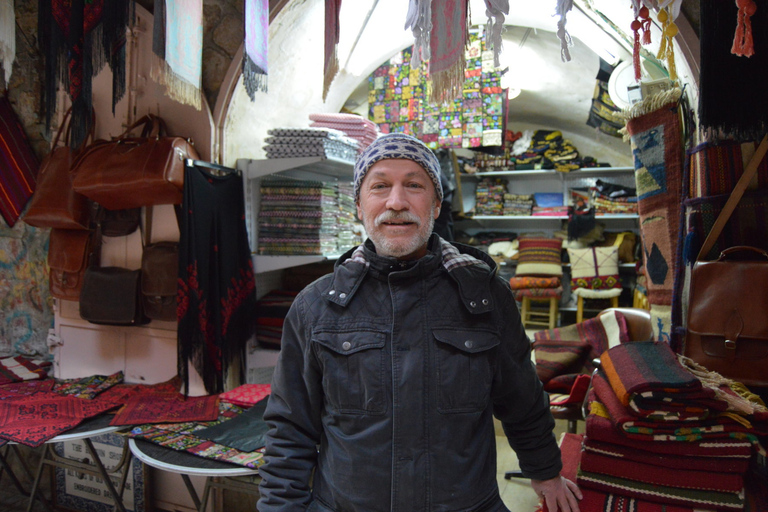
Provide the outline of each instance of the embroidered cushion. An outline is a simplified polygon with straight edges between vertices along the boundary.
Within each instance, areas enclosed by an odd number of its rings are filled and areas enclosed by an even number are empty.
[[[558,276],[562,275],[562,263],[561,259],[562,243],[561,239],[538,237],[520,237],[519,242],[518,263],[516,271],[516,276],[532,275],[554,275]]]
[[[561,286],[554,288],[528,288],[513,290],[514,297],[517,301],[521,301],[523,297],[527,297],[535,299],[553,298],[558,298],[562,296],[563,290]]]
[[[609,247],[594,247],[583,249],[568,249],[571,269],[571,289],[584,288],[594,290],[605,290],[618,289],[620,294],[621,287],[618,264],[618,247],[613,246]]]
[[[524,276],[522,277],[512,277],[509,281],[510,287],[514,290],[532,288],[555,288],[560,287],[561,283],[560,277],[546,277]]]

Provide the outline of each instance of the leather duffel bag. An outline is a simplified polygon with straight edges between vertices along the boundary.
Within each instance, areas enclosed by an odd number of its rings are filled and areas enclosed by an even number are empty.
[[[149,114],[140,119],[113,141],[98,141],[88,146],[74,164],[73,189],[111,211],[161,204],[181,204],[182,198],[185,158],[198,159],[198,154],[190,140],[180,137],[165,136],[164,122],[159,117]],[[139,127],[143,129],[139,137],[131,137],[130,133]]]

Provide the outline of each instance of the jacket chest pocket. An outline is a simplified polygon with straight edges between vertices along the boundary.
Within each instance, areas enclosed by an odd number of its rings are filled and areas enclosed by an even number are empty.
[[[491,359],[492,349],[500,344],[499,335],[487,331],[451,329],[434,329],[433,334],[437,341],[436,358],[438,411],[442,413],[464,413],[481,411],[489,404],[493,375],[493,367]]]
[[[326,398],[332,408],[341,413],[352,414],[383,414],[386,410],[384,377],[385,369],[385,357],[384,350],[386,334],[377,332],[359,332],[330,332],[314,333],[312,340],[318,357],[323,369],[323,386]]]

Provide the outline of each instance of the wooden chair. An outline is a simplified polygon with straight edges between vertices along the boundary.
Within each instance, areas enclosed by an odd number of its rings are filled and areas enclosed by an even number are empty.
[[[602,310],[598,316],[614,312],[620,312],[626,320],[628,337],[629,341],[648,341],[653,339],[653,331],[650,312],[642,308],[615,307]],[[555,420],[564,420],[568,423],[566,429],[568,433],[577,433],[578,421],[585,419],[588,413],[587,408],[587,396],[582,403],[576,403],[565,405],[550,405],[550,410]],[[518,470],[505,472],[505,479],[523,477],[522,472]],[[593,364],[599,368],[599,360],[594,360]],[[596,374],[597,368],[592,375]]]
[[[522,322],[525,327],[531,326],[544,327],[549,329],[553,329],[557,326],[557,322],[559,313],[559,307],[560,295],[547,298],[535,298],[523,296],[521,302],[521,316]],[[531,307],[533,302],[546,302],[548,303],[548,309],[535,309]]]

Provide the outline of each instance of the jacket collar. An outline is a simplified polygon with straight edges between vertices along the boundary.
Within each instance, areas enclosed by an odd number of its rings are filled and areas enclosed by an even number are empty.
[[[490,311],[493,307],[490,290],[490,284],[496,274],[497,266],[493,259],[485,253],[467,245],[447,242],[434,233],[428,242],[428,253],[423,257],[413,262],[400,262],[394,258],[379,256],[370,240],[359,246],[348,251],[336,262],[330,287],[324,294],[325,299],[344,307],[351,301],[366,276],[370,278],[385,277],[391,272],[400,271],[412,273],[414,277],[430,274],[441,267],[458,285],[462,301],[471,313],[484,313]]]

